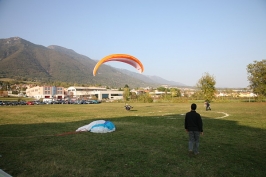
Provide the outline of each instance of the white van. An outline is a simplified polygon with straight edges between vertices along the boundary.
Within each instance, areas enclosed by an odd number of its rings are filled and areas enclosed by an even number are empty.
[[[51,98],[44,98],[43,101],[44,103],[48,104],[52,102],[54,100]]]

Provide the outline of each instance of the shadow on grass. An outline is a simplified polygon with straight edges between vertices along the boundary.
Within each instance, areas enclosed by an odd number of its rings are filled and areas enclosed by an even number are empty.
[[[77,134],[71,134],[64,136],[53,136],[62,133],[75,131],[78,127],[91,123],[92,119],[83,121],[58,123],[24,124],[0,125],[0,168],[7,172],[13,176],[131,176],[218,176],[264,176],[266,172],[264,165],[266,162],[266,143],[265,139],[266,135],[266,130],[239,125],[237,121],[231,121],[223,119],[214,119],[203,116],[204,130],[204,134],[201,139],[199,156],[190,158],[187,153],[188,137],[184,130],[184,115],[174,114],[155,117],[151,116],[141,117],[137,116],[114,118],[110,119],[116,126],[117,130],[113,133],[99,134],[95,134],[88,132]]]

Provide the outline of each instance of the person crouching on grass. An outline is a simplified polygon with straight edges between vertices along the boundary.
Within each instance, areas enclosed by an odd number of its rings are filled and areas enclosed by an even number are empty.
[[[189,155],[192,155],[193,153],[196,155],[200,154],[199,153],[199,142],[200,134],[204,135],[203,134],[203,124],[202,119],[199,113],[196,112],[197,105],[194,103],[192,104],[191,105],[191,111],[186,113],[185,120],[185,129],[186,131],[189,135]]]

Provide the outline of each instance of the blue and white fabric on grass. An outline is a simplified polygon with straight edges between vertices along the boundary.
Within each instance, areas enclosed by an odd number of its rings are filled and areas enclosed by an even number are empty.
[[[107,133],[115,131],[115,129],[116,129],[114,124],[110,121],[100,120],[96,120],[98,121],[94,121],[87,125],[81,127],[76,130],[77,132],[82,131],[89,131],[95,133]]]

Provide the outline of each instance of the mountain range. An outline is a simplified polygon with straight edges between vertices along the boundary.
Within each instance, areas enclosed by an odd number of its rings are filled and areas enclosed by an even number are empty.
[[[5,78],[23,79],[46,82],[51,81],[58,81],[76,84],[99,85],[120,88],[118,87],[123,87],[127,84],[131,87],[145,87],[149,86],[156,87],[163,85],[180,86],[185,86],[184,84],[177,82],[166,80],[158,76],[149,76],[133,72],[123,69],[113,67],[104,64],[100,67],[96,76],[92,75],[93,68],[97,62],[89,57],[76,53],[74,50],[55,45],[51,45],[47,47],[41,45],[37,45],[19,37],[13,37],[5,39],[0,39],[0,77]]]

